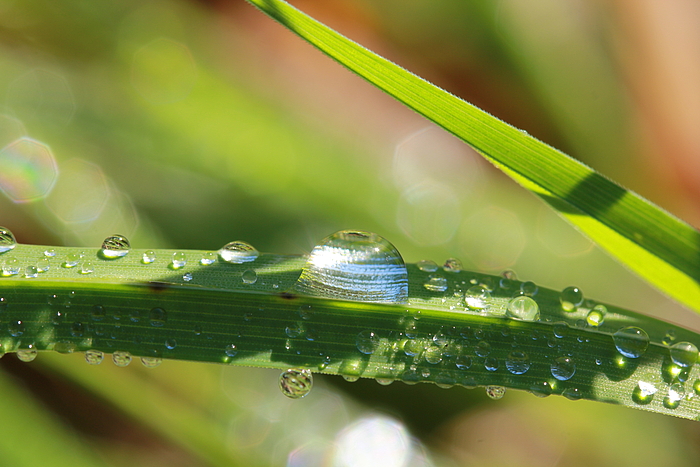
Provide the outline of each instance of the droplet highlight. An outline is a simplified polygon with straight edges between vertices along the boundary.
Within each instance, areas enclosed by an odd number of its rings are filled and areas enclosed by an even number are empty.
[[[242,241],[234,241],[227,244],[218,251],[218,253],[222,260],[229,263],[240,264],[254,261],[259,257],[259,252],[251,245]]]

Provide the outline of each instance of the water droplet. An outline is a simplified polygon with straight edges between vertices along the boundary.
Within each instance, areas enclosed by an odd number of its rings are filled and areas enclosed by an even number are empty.
[[[172,350],[176,348],[177,347],[177,343],[175,339],[167,339],[165,342],[165,347],[170,350]]]
[[[8,229],[4,227],[0,227],[0,253],[4,253],[11,250],[15,248],[17,244],[16,240],[12,232]]]
[[[175,252],[172,256],[171,263],[171,267],[174,269],[180,269],[184,267],[187,263],[187,261],[186,256],[184,252]]]
[[[184,274],[183,275],[182,277],[183,281],[188,282],[192,281],[193,277],[192,273],[189,272]]]
[[[442,350],[438,347],[431,345],[425,350],[424,357],[427,362],[431,364],[437,364],[441,362],[443,358]]]
[[[302,324],[300,323],[296,323],[294,324],[289,326],[285,328],[285,333],[288,337],[292,338],[296,338],[299,337],[304,334],[304,328]]]
[[[146,357],[141,357],[140,359],[143,366],[147,368],[155,368],[161,365],[162,361],[162,357],[157,357],[150,356]]]
[[[93,349],[85,351],[85,359],[88,364],[95,365],[102,363],[105,354],[101,351]]]
[[[458,273],[462,271],[463,267],[462,262],[458,259],[454,258],[450,258],[445,261],[445,262],[443,266],[443,270],[447,272]]]
[[[19,274],[21,267],[19,262],[16,258],[12,257],[7,257],[3,263],[2,270],[2,276],[10,276]]]
[[[423,284],[425,288],[429,291],[434,292],[445,292],[448,287],[448,281],[443,277],[435,275],[430,275],[427,281]]]
[[[586,321],[587,324],[592,327],[598,327],[603,324],[605,317],[607,313],[607,308],[603,304],[598,304],[587,314]]]
[[[55,257],[56,253],[55,249],[51,248],[50,249],[46,249],[44,252],[44,254],[47,258],[51,258]]]
[[[33,265],[30,265],[25,268],[25,277],[28,278],[34,278],[38,277],[39,272],[37,266]]]
[[[200,264],[205,265],[210,265],[215,263],[216,259],[216,253],[212,252],[205,252],[200,260]]]
[[[662,340],[662,344],[669,346],[675,341],[676,337],[676,333],[673,329],[669,329],[666,333]]]
[[[506,390],[507,389],[501,386],[486,386],[485,389],[487,396],[492,399],[496,400],[501,399],[504,397]]]
[[[156,255],[155,251],[151,250],[148,250],[143,253],[141,261],[144,264],[150,264],[156,261]]]
[[[39,258],[37,261],[37,270],[40,274],[41,273],[47,272],[50,268],[50,264],[49,259],[44,257],[45,258]]]
[[[227,244],[218,251],[218,253],[222,260],[230,263],[239,264],[255,261],[259,257],[259,252],[251,245],[242,241],[235,241]]]
[[[356,346],[359,351],[364,354],[370,354],[374,353],[377,349],[380,343],[379,337],[373,332],[368,330],[366,330],[359,333],[356,338]]]
[[[130,353],[126,351],[115,351],[112,355],[113,364],[119,367],[126,367],[131,363],[132,357]]]
[[[544,381],[542,382],[536,383],[531,386],[529,390],[532,394],[536,396],[541,398],[546,397],[552,394],[552,387],[548,381]]]
[[[81,274],[89,274],[94,272],[94,268],[93,264],[89,261],[86,261],[82,263],[80,271]]]
[[[298,310],[298,313],[301,319],[307,320],[311,319],[313,315],[314,314],[312,305],[301,305]]]
[[[38,353],[36,349],[19,349],[16,354],[18,359],[24,362],[31,362],[35,360],[37,356]]]
[[[518,351],[514,351],[509,354],[507,358],[505,363],[507,369],[510,373],[519,375],[526,373],[529,369],[531,365],[529,357],[524,352]]]
[[[101,248],[101,254],[104,259],[114,259],[126,256],[130,250],[130,243],[126,237],[119,235],[113,235],[106,238],[103,242]]]
[[[421,260],[416,263],[416,265],[419,269],[420,270],[424,272],[429,272],[429,273],[437,271],[438,267],[438,266],[434,261],[428,260]]]
[[[649,337],[645,331],[637,327],[630,326],[622,328],[613,334],[613,341],[618,351],[624,356],[630,358],[639,358],[647,349],[649,342]]]
[[[487,303],[491,296],[491,295],[484,287],[476,285],[469,288],[465,294],[465,302],[467,306],[471,309],[479,310],[483,310],[487,307]]]
[[[674,363],[682,367],[692,367],[697,362],[698,354],[698,348],[693,344],[689,342],[679,342],[670,347],[670,356]]]
[[[568,399],[573,401],[578,400],[580,400],[583,396],[582,392],[577,388],[567,388],[563,391],[562,395]]]
[[[105,310],[103,306],[101,305],[94,305],[92,308],[92,319],[96,321],[99,321],[105,318]]]
[[[72,324],[71,329],[71,335],[74,337],[82,337],[84,333],[84,325],[80,322],[76,322]]]
[[[528,321],[537,321],[540,316],[539,306],[535,300],[528,296],[517,296],[509,301],[507,308],[507,316],[516,319]]]
[[[293,369],[288,369],[280,374],[279,379],[279,385],[280,389],[285,396],[292,399],[296,399],[304,397],[311,391],[313,384],[313,378],[312,374],[309,370]]]
[[[496,358],[492,357],[487,357],[484,362],[484,366],[487,371],[493,371],[491,372],[498,370],[499,366],[498,360]]]
[[[461,355],[456,358],[455,363],[458,369],[465,370],[470,368],[472,364],[472,358],[469,356],[465,355]]]
[[[537,294],[538,290],[538,287],[534,282],[528,281],[522,283],[520,287],[521,293],[521,294],[529,296],[533,296]]]
[[[562,290],[560,297],[561,308],[565,311],[570,312],[576,311],[577,308],[582,304],[584,299],[583,294],[579,288],[571,286]]]
[[[25,327],[24,323],[20,320],[14,320],[16,321],[11,321],[8,325],[8,330],[11,336],[14,337],[19,337],[23,335],[25,331]]]
[[[490,354],[491,350],[491,345],[486,341],[480,341],[475,347],[474,351],[477,356],[482,357],[486,357]]]
[[[663,401],[664,407],[671,409],[675,409],[678,407],[685,396],[685,391],[681,383],[676,383],[669,386],[668,392]]]
[[[652,383],[647,382],[643,381],[639,381],[633,391],[632,396],[633,401],[641,405],[649,404],[652,400],[655,394],[658,390],[656,386]]]
[[[408,277],[406,267],[401,256],[394,246],[376,234],[358,231],[340,231],[326,238],[312,250],[295,287],[297,291],[309,295],[326,297],[335,299],[361,301],[377,303],[405,303],[408,299]]]
[[[564,338],[568,333],[569,327],[567,323],[561,322],[557,322],[552,326],[554,336],[557,338]]]
[[[417,355],[424,350],[424,346],[423,344],[419,339],[409,338],[404,342],[403,349],[405,354],[412,357]]]
[[[66,259],[62,265],[65,268],[72,268],[77,266],[80,262],[81,258],[79,254],[73,253],[71,253],[66,255]]]
[[[238,353],[238,347],[234,344],[230,344],[225,347],[225,353],[227,357],[231,358],[235,357]]]
[[[550,367],[552,376],[559,380],[564,381],[571,379],[574,375],[576,370],[576,365],[570,357],[562,357],[555,358]]]
[[[165,310],[159,307],[156,307],[150,310],[149,319],[151,326],[159,327],[163,326],[166,322],[167,318],[167,314]]]
[[[358,381],[360,377],[359,376],[347,375],[342,375],[343,379],[348,382],[356,382]]]
[[[254,270],[248,269],[243,272],[241,278],[243,283],[250,285],[255,284],[257,280],[257,274]]]

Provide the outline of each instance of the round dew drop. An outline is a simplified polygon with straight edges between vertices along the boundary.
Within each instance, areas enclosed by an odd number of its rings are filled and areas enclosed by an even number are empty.
[[[552,363],[550,367],[551,373],[555,378],[562,381],[566,381],[570,379],[574,376],[576,369],[576,365],[570,357],[557,357]]]
[[[582,304],[584,299],[583,294],[579,288],[571,286],[563,289],[560,295],[560,299],[561,307],[564,311],[571,312],[576,311],[577,308]]]
[[[259,256],[259,252],[251,245],[242,241],[234,241],[227,244],[218,251],[218,253],[222,260],[228,262],[228,263],[239,264],[255,261]]]
[[[245,284],[251,285],[256,283],[257,281],[257,274],[254,270],[248,269],[243,272],[241,278],[242,282]]]
[[[421,271],[430,273],[432,272],[436,272],[438,268],[437,264],[433,261],[429,260],[422,260],[418,262],[417,261],[416,265]]]
[[[689,342],[678,342],[669,349],[671,358],[676,365],[683,367],[692,367],[697,362],[698,356],[698,348],[693,344]]]
[[[27,362],[31,362],[35,360],[37,356],[37,350],[35,349],[21,349],[16,352],[17,357],[20,361]]]
[[[487,301],[491,298],[491,294],[483,287],[479,285],[477,285],[469,288],[465,294],[465,302],[468,308],[478,310],[482,310],[486,309],[488,305]]]
[[[216,259],[216,253],[212,252],[205,252],[200,260],[200,264],[205,265],[210,265],[215,263]]]
[[[3,263],[2,270],[2,276],[11,276],[19,274],[21,267],[18,260],[12,257],[7,257]]]
[[[380,342],[379,337],[375,333],[371,331],[366,330],[361,332],[357,335],[356,342],[356,346],[359,351],[364,354],[368,355],[374,353],[377,349]]]
[[[429,291],[434,292],[445,292],[448,287],[448,281],[443,277],[435,275],[430,275],[427,281],[423,284],[425,288]]]
[[[11,250],[15,248],[17,244],[16,240],[14,236],[10,230],[4,227],[0,227],[0,254]]]
[[[171,265],[173,269],[180,269],[186,266],[187,262],[186,256],[185,253],[181,252],[176,252],[172,254]]]
[[[586,321],[587,324],[592,327],[598,327],[603,324],[605,317],[607,313],[607,309],[603,304],[598,304],[587,314]]]
[[[79,254],[72,253],[67,255],[66,254],[66,258],[65,262],[61,265],[65,268],[72,268],[77,266],[80,262],[81,258]]]
[[[112,356],[112,359],[115,366],[122,367],[126,367],[131,363],[132,357],[130,353],[126,351],[115,351]]]
[[[633,391],[632,396],[632,400],[638,404],[643,405],[649,404],[652,400],[654,396],[658,389],[653,383],[643,381],[639,381]]]
[[[288,369],[280,374],[279,379],[279,387],[283,395],[289,398],[294,399],[305,397],[311,391],[313,384],[313,378],[312,374],[309,370],[301,369]]]
[[[131,246],[127,238],[121,235],[112,235],[104,240],[101,247],[101,254],[104,259],[115,259],[123,257],[129,253]]]
[[[507,358],[505,363],[507,369],[510,373],[518,375],[526,373],[530,368],[531,365],[529,357],[524,352],[518,351],[514,351],[509,354]]]
[[[535,321],[539,320],[540,314],[539,306],[535,300],[528,296],[517,296],[509,301],[507,308],[507,316],[515,319],[527,321]]]
[[[155,368],[162,364],[162,358],[160,357],[141,357],[141,362],[144,367],[149,368]]]
[[[613,339],[615,346],[619,353],[628,358],[638,358],[643,355],[647,348],[649,343],[649,338],[647,333],[643,330],[637,327],[630,326],[622,328],[613,334]]]
[[[438,346],[431,345],[425,350],[424,357],[427,362],[431,364],[437,364],[441,362],[443,358],[442,350]]]
[[[88,364],[95,365],[101,364],[104,358],[104,353],[98,350],[90,349],[85,352],[85,359]]]
[[[492,399],[496,400],[501,399],[504,397],[506,390],[507,389],[501,386],[486,386],[485,389],[487,396]]]
[[[155,251],[151,250],[147,250],[149,251],[144,252],[142,256],[141,262],[144,264],[150,264],[156,261],[156,255]]]
[[[670,409],[674,409],[678,408],[678,407],[685,396],[685,391],[682,384],[676,383],[669,387],[667,395],[664,398],[663,403],[664,407]]]
[[[462,262],[458,259],[454,258],[450,258],[448,259],[447,259],[443,266],[443,270],[447,272],[458,273],[462,271],[463,267]]]

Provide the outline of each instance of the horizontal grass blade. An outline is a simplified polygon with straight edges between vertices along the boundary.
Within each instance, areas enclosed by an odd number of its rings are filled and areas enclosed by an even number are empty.
[[[694,228],[634,193],[622,187],[574,159],[422,79],[344,37],[281,0],[247,0],[252,4],[360,76],[463,140],[523,186],[539,196],[570,222],[602,247],[610,254],[656,287],[693,310],[700,313],[700,235]]]

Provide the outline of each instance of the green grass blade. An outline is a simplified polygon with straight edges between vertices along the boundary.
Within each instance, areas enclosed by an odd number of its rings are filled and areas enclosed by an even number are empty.
[[[613,403],[693,419],[700,417],[700,397],[694,397],[700,374],[695,349],[684,368],[671,360],[670,343],[700,344],[700,334],[612,306],[599,304],[576,293],[539,288],[533,283],[465,271],[444,270],[423,265],[408,265],[408,299],[404,304],[335,300],[321,293],[313,296],[300,293],[298,285],[307,257],[264,254],[251,263],[233,264],[217,260],[212,252],[188,250],[159,250],[146,254],[156,261],[143,262],[144,250],[133,250],[123,258],[104,260],[99,250],[54,247],[55,255],[46,261],[45,246],[21,245],[1,256],[4,264],[0,285],[2,326],[0,343],[5,352],[55,351],[61,353],[95,350],[105,353],[128,352],[130,356],[210,362],[281,369],[300,368],[356,379],[362,377],[383,381],[430,382],[445,386],[494,386],[525,390],[541,395],[554,394]],[[642,328],[649,336],[649,346],[638,359],[620,354],[612,335],[627,325]],[[536,301],[540,316],[527,321],[509,318],[509,302],[525,294]],[[568,366],[571,375],[557,377],[556,365]],[[638,386],[654,393],[640,399]],[[44,272],[34,273],[34,264],[40,264]],[[173,257],[187,263],[174,266]]]
[[[281,0],[248,0],[264,12],[354,72],[466,142],[519,183],[542,198],[563,216],[617,259],[658,288],[695,311],[700,312],[700,236],[694,228],[572,158],[403,69],[344,37]]]

